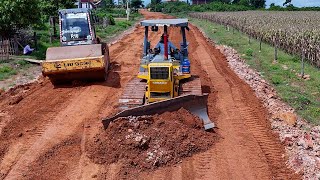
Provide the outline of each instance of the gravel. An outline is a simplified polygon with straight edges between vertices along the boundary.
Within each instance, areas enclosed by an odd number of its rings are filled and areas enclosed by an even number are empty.
[[[268,110],[272,129],[275,133],[279,134],[280,140],[284,144],[288,158],[287,165],[298,173],[303,175],[303,179],[320,179],[320,126],[314,126],[309,124],[295,113],[294,109],[282,101],[273,87],[265,80],[263,78],[260,73],[250,68],[235,50],[227,46],[216,46],[225,56],[231,69],[254,90],[256,95],[263,103]]]

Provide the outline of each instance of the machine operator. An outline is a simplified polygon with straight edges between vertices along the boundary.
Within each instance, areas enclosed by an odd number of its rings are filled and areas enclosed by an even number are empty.
[[[160,54],[162,54],[163,56],[164,52],[164,34],[162,34],[162,35],[159,42],[158,43],[155,47],[155,49],[159,49],[160,50]],[[173,44],[173,42],[172,44],[168,39],[168,53],[170,54],[172,51],[170,50],[178,50]],[[169,40],[169,35],[167,35],[167,37]]]

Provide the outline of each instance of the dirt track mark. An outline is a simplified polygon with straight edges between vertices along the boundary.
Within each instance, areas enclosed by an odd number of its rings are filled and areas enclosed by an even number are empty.
[[[119,164],[114,164],[104,167],[93,165],[86,159],[85,150],[86,139],[91,138],[101,127],[99,118],[107,116],[115,112],[117,101],[125,85],[137,72],[142,51],[143,33],[143,28],[140,27],[117,43],[110,47],[110,53],[115,69],[110,75],[108,82],[97,84],[89,84],[84,87],[78,87],[55,89],[47,81],[42,85],[38,84],[20,103],[6,109],[3,103],[6,99],[0,103],[2,111],[8,114],[10,119],[6,124],[0,136],[0,142],[5,145],[9,150],[3,155],[9,157],[12,169],[7,177],[22,178],[21,174],[27,174],[31,172],[30,166],[34,165],[38,168],[44,164],[35,164],[39,158],[51,151],[55,152],[53,148],[76,135],[82,138],[74,144],[63,146],[53,154],[53,158],[42,163],[48,163],[53,167],[46,170],[55,179],[88,179],[93,178],[104,179],[108,178],[119,179]],[[219,51],[212,47],[195,27],[191,26],[188,36],[192,72],[200,76],[204,90],[209,93],[208,108],[210,118],[214,120],[218,127],[217,134],[222,138],[214,147],[208,151],[185,160],[173,167],[162,168],[152,173],[141,173],[140,179],[271,179],[281,178],[286,179],[295,178],[294,174],[286,168],[282,155],[283,148],[278,140],[271,132],[266,117],[265,110],[255,96],[253,91],[228,68],[224,58]],[[170,38],[175,44],[179,44],[181,40],[179,31],[173,29],[170,33]],[[158,13],[143,12],[147,18],[169,18],[171,17]],[[153,47],[158,40],[161,31],[150,34]],[[74,151],[79,155],[71,157],[63,153],[69,151]],[[21,137],[17,137],[18,133],[34,128],[30,133],[24,133]],[[62,168],[64,161],[68,161],[68,167]],[[86,122],[90,122],[90,127],[85,129],[82,125],[87,126]],[[25,147],[25,152],[21,152],[22,147]],[[5,164],[2,159],[0,165]],[[16,154],[14,157],[9,154]],[[41,135],[36,135],[38,131]]]
[[[5,155],[0,164],[1,173],[6,175],[10,171],[12,167],[25,152],[31,147],[35,140],[35,139],[39,138],[44,131],[45,127],[49,124],[52,119],[50,119],[43,121],[44,118],[54,115],[56,111],[65,106],[64,100],[68,99],[71,95],[72,89],[65,90],[48,90],[53,88],[50,84],[46,84],[42,87],[41,87],[34,91],[38,92],[40,94],[34,94],[28,95],[17,105],[4,108],[8,112],[10,120],[3,129],[0,138],[2,145],[8,147],[9,151]],[[49,109],[40,105],[44,104],[43,102],[48,103],[52,108]],[[48,101],[48,96],[53,98]]]

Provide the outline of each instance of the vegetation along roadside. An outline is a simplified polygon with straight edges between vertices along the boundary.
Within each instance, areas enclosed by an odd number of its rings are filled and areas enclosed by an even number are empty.
[[[274,47],[262,42],[262,48],[260,52],[260,42],[254,38],[248,41],[249,37],[245,34],[236,30],[229,29],[222,25],[207,21],[189,17],[192,23],[201,28],[207,34],[209,38],[213,39],[216,43],[230,46],[237,50],[242,56],[250,66],[260,72],[265,78],[267,80],[273,84],[279,95],[283,100],[296,109],[297,113],[311,123],[319,125],[320,121],[320,73],[319,69],[305,62],[305,72],[308,78],[307,79],[299,77],[299,74],[301,70],[301,58],[294,55],[290,55],[282,50],[278,50],[278,59],[277,63],[273,63],[274,59]]]

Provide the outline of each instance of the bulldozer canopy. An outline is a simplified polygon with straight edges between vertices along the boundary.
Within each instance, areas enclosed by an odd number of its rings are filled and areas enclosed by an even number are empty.
[[[163,26],[167,25],[165,26],[182,27],[187,27],[188,25],[188,19],[158,19],[154,20],[145,20],[141,21],[141,25],[144,26]]]

